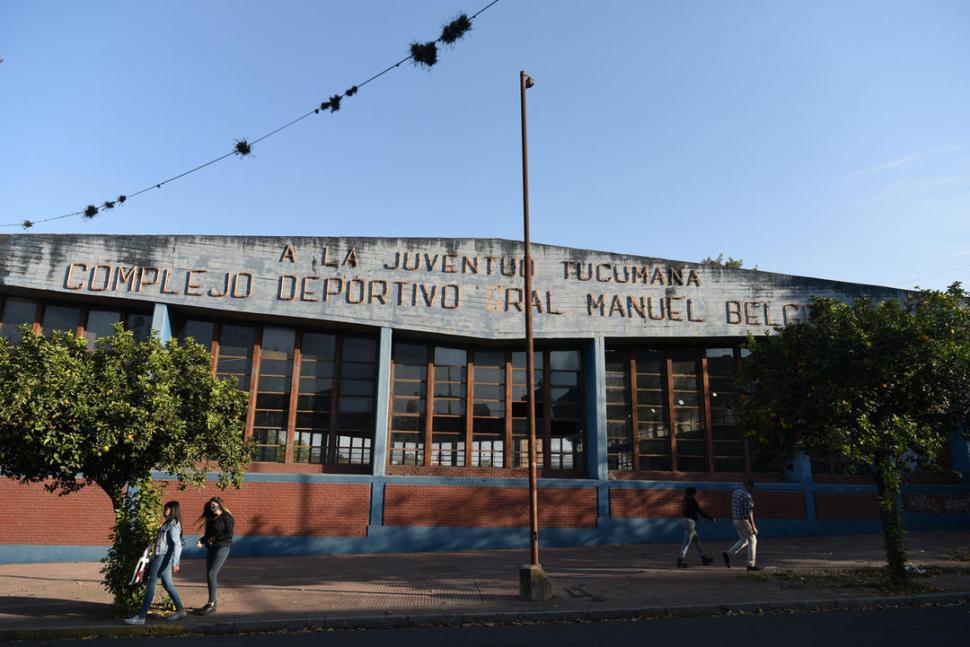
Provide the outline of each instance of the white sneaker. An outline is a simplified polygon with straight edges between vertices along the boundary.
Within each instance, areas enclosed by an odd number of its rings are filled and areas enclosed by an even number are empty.
[[[124,623],[130,625],[144,625],[146,621],[145,617],[138,615],[136,615],[129,618],[124,619]]]
[[[187,610],[183,609],[174,612],[166,618],[167,621],[172,622],[177,621],[187,616]]]

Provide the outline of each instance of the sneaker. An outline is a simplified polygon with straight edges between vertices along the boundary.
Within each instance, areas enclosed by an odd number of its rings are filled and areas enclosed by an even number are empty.
[[[724,563],[727,568],[731,568],[731,560],[730,556],[728,552],[724,552],[723,551],[722,556]]]
[[[755,565],[751,565],[747,566],[747,571],[759,571],[763,570],[762,567]]]
[[[197,610],[198,615],[207,615],[215,612],[216,608],[216,603],[207,603],[205,606]]]
[[[712,564],[714,560],[712,557],[708,556],[703,556],[702,559],[702,565],[706,566]]]
[[[129,618],[124,619],[124,623],[130,625],[145,625],[146,619],[144,616],[136,615]]]
[[[176,611],[167,617],[166,620],[170,622],[174,622],[186,617],[187,613],[185,609],[181,609]]]
[[[687,568],[690,566],[689,565],[686,561],[682,559],[678,559],[677,562],[677,567],[680,568]]]

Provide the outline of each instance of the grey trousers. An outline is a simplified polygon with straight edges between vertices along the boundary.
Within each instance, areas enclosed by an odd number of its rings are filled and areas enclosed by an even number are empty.
[[[217,584],[217,580],[218,574],[226,560],[230,551],[230,546],[225,546],[217,548],[209,547],[206,553],[206,568],[208,592],[208,604],[216,604]]]
[[[705,556],[699,536],[696,532],[696,521],[685,517],[681,519],[681,524],[684,530],[684,534],[680,548],[679,559],[685,559],[690,545],[693,542],[702,558]]]
[[[733,523],[739,539],[728,551],[733,555],[738,554],[742,549],[747,548],[747,558],[748,566],[756,566],[756,560],[757,537],[753,532],[751,525],[747,520],[734,520]]]

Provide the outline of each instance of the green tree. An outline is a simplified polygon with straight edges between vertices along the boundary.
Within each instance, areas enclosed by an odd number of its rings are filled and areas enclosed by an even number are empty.
[[[742,375],[746,396],[742,408],[743,425],[763,451],[776,458],[791,458],[795,452],[834,454],[850,461],[870,465],[877,488],[877,502],[883,529],[890,579],[895,584],[906,583],[905,531],[899,505],[900,485],[907,469],[932,466],[945,448],[951,431],[966,425],[970,404],[970,313],[967,294],[957,282],[947,292],[921,291],[900,299],[877,302],[861,297],[850,305],[819,297],[812,301],[810,322],[788,326],[779,334],[750,340],[751,351]]]
[[[726,260],[723,253],[719,253],[718,257],[706,257],[699,262],[704,265],[725,269],[742,269],[744,264],[743,259],[736,259],[729,256]],[[758,267],[757,265],[753,269],[757,271]]]
[[[217,469],[219,487],[240,486],[250,453],[242,434],[247,398],[232,382],[219,380],[211,374],[209,354],[201,344],[173,340],[163,345],[155,334],[141,343],[118,324],[113,336],[99,339],[93,352],[88,350],[84,340],[63,331],[40,336],[24,325],[20,344],[13,345],[0,338],[0,472],[23,483],[43,483],[47,491],[69,494],[95,483],[111,500],[116,520],[109,557],[105,560],[105,586],[114,596],[117,605],[127,611],[138,592],[126,583],[137,559],[152,536],[159,513],[158,493],[152,485],[151,472],[156,469],[175,475],[182,489],[188,484],[203,486],[210,469]]]

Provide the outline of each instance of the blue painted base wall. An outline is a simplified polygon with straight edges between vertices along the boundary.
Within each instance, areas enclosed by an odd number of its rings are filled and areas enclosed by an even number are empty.
[[[289,536],[240,536],[234,541],[232,555],[240,557],[366,553],[446,551],[522,548],[528,547],[528,528],[460,528],[371,526],[367,537],[354,538]],[[679,519],[600,519],[598,529],[547,529],[540,532],[542,546],[551,547],[614,544],[676,543],[682,538]],[[762,520],[759,529],[766,542],[772,538],[881,533],[879,521],[852,521]],[[0,563],[97,561],[105,556],[108,547],[88,546],[2,545],[0,549]],[[907,514],[907,527],[914,530],[937,529],[970,529],[970,515]],[[736,538],[733,527],[727,520],[720,520],[715,523],[701,522],[699,532],[704,541],[733,542]],[[204,552],[188,545],[182,555],[188,559],[204,557]]]

